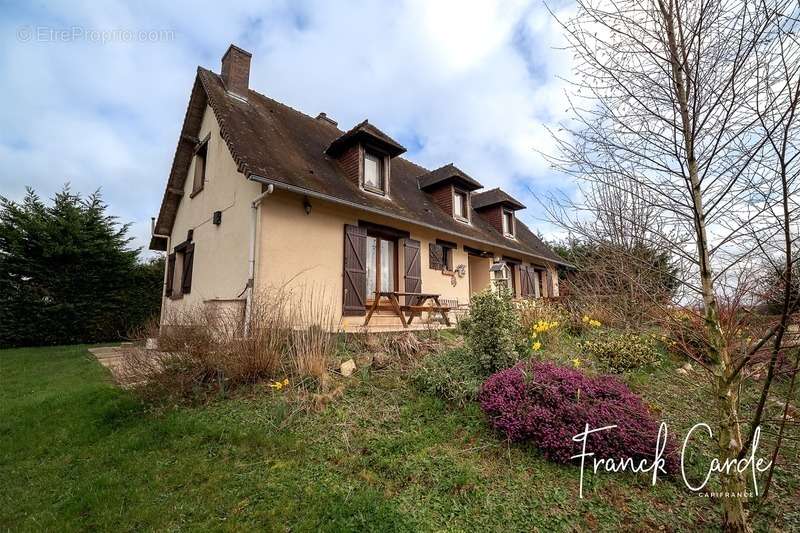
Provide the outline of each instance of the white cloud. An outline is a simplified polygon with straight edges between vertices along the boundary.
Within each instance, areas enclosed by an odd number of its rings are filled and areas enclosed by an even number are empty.
[[[551,141],[542,124],[558,121],[566,107],[562,83],[556,77],[569,75],[569,55],[552,48],[560,43],[559,30],[540,2],[433,2],[414,0],[404,3],[359,2],[346,4],[320,1],[198,5],[194,2],[154,2],[136,5],[119,2],[52,3],[44,7],[5,7],[0,28],[0,89],[8,104],[0,110],[0,194],[18,199],[29,184],[48,197],[68,179],[77,191],[88,192],[101,187],[113,213],[133,223],[138,245],[146,245],[150,218],[157,213],[197,63],[218,71],[219,59],[230,41],[254,52],[251,87],[310,114],[325,110],[345,129],[366,117],[409,147],[408,157],[431,168],[452,161],[488,186],[502,186],[531,206],[523,218],[531,221],[538,211],[527,191],[570,185],[551,173],[536,150],[552,151]],[[20,42],[16,32],[27,27],[73,28],[101,30],[173,30],[175,38],[154,42]],[[534,221],[533,225],[546,231],[548,225]]]

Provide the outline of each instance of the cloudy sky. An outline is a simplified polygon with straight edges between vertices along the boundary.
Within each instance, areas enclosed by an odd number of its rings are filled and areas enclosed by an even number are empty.
[[[386,1],[265,1],[243,2],[234,7],[225,2],[200,2],[28,1],[16,3],[0,0],[0,93],[5,97],[0,112],[0,195],[20,200],[27,184],[48,198],[67,181],[75,192],[87,193],[100,188],[113,214],[132,223],[137,246],[147,246],[151,216],[156,216],[198,64],[218,72],[220,59],[231,41],[253,53],[251,87],[313,116],[324,110],[345,129],[366,118],[408,147],[408,158],[432,169],[451,161],[489,187],[502,186],[530,207],[519,216],[547,235],[552,233],[533,197],[554,189],[572,190],[565,178],[550,171],[536,150],[550,152],[552,144],[544,127],[561,121],[566,107],[562,77],[570,76],[569,54],[559,50],[560,34],[542,2]],[[550,2],[558,10],[569,10],[569,3]]]

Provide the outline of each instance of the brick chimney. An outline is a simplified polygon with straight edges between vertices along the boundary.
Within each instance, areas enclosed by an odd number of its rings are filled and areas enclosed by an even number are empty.
[[[246,100],[248,95],[251,53],[231,44],[222,58],[221,75],[227,91],[232,94],[238,97]]]

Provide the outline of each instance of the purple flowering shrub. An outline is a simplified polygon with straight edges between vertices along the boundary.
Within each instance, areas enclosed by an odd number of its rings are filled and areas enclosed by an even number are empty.
[[[572,456],[581,453],[582,443],[573,441],[572,437],[584,431],[587,422],[591,429],[616,424],[616,428],[589,434],[586,451],[595,453],[594,458],[633,459],[637,465],[641,459],[647,459],[649,466],[654,459],[659,426],[640,397],[634,394],[623,382],[612,376],[590,377],[576,370],[541,361],[524,361],[511,368],[495,373],[484,383],[479,394],[479,402],[492,427],[512,441],[530,441],[550,460],[561,463],[570,463]],[[677,470],[676,442],[669,436],[663,456],[666,472],[671,473]]]

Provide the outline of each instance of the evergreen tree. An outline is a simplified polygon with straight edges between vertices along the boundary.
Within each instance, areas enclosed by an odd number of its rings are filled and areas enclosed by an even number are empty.
[[[139,263],[139,249],[130,249],[129,224],[118,224],[115,217],[106,214],[106,206],[97,192],[84,199],[72,193],[66,185],[54,198],[51,206],[46,206],[31,188],[20,204],[0,196],[0,346],[14,346],[106,341],[122,338],[128,329],[140,323],[148,316],[159,311],[163,261],[146,264]]]

